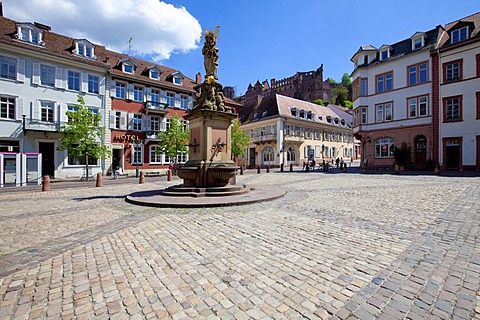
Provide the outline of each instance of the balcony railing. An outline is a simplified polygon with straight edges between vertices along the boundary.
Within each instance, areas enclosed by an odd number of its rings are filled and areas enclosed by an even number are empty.
[[[25,130],[36,131],[55,132],[59,132],[61,126],[66,124],[66,123],[58,121],[48,122],[35,119],[25,119],[24,122],[24,128]]]
[[[267,134],[269,135],[258,136],[251,138],[252,142],[261,142],[272,141],[276,141],[277,139],[277,135],[275,134]]]
[[[146,111],[149,112],[154,112],[166,114],[168,112],[167,109],[168,104],[158,102],[154,101],[147,101],[145,104]]]

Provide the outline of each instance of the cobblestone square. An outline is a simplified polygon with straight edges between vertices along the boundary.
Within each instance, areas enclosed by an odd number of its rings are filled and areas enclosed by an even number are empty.
[[[200,209],[167,209],[135,206],[124,202],[124,196],[136,191],[163,188],[181,181],[151,181],[144,184],[118,183],[98,188],[82,185],[75,188],[53,188],[50,192],[0,192],[0,319],[367,319],[480,319],[480,177],[458,177],[337,173],[273,172],[258,174],[250,172],[236,180],[251,186],[269,185],[288,190],[286,197],[271,201],[241,206]]]

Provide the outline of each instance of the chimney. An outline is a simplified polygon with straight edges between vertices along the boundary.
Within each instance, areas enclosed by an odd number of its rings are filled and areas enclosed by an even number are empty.
[[[3,4],[1,0],[0,3],[0,17],[3,17]]]
[[[199,71],[196,75],[195,82],[196,84],[200,84],[202,81],[202,77],[200,72]]]

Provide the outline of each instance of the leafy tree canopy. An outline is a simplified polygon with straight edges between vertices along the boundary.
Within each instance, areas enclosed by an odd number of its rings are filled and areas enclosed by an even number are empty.
[[[312,103],[322,106],[324,106],[324,101],[321,99],[315,99],[317,100],[313,100]]]
[[[86,178],[88,181],[89,171],[88,165],[90,161],[95,161],[100,158],[104,158],[111,153],[107,147],[102,144],[102,138],[105,134],[105,128],[101,124],[101,115],[94,113],[85,106],[84,98],[79,95],[75,107],[75,111],[67,111],[68,123],[60,128],[61,135],[60,140],[59,150],[66,150],[70,156],[85,160],[86,172]]]
[[[239,129],[240,123],[238,119],[234,119],[232,122],[231,133],[231,150],[232,156],[236,157],[244,155],[245,151],[244,147],[245,148],[248,145],[250,140],[248,134],[243,130]]]
[[[344,73],[341,80],[341,84],[345,86],[348,86],[352,84],[352,82],[349,74],[348,73]]]
[[[168,156],[172,157],[176,159],[179,152],[187,152],[188,145],[189,133],[186,129],[183,123],[177,114],[174,114],[170,121],[170,125],[169,129],[164,132],[160,133],[160,143],[159,141],[160,152]]]

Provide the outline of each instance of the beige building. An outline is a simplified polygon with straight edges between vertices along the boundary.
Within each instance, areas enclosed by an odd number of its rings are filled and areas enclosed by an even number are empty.
[[[272,166],[288,165],[292,164],[296,166],[301,165],[306,161],[314,160],[317,164],[323,161],[330,161],[340,157],[349,162],[353,155],[354,144],[351,124],[352,118],[346,111],[336,112],[337,108],[330,108],[276,94],[262,100],[257,107],[253,108],[249,115],[245,118],[240,128],[246,131],[250,137],[250,144],[247,148],[245,155],[240,159],[240,163],[250,167],[271,165]]]

